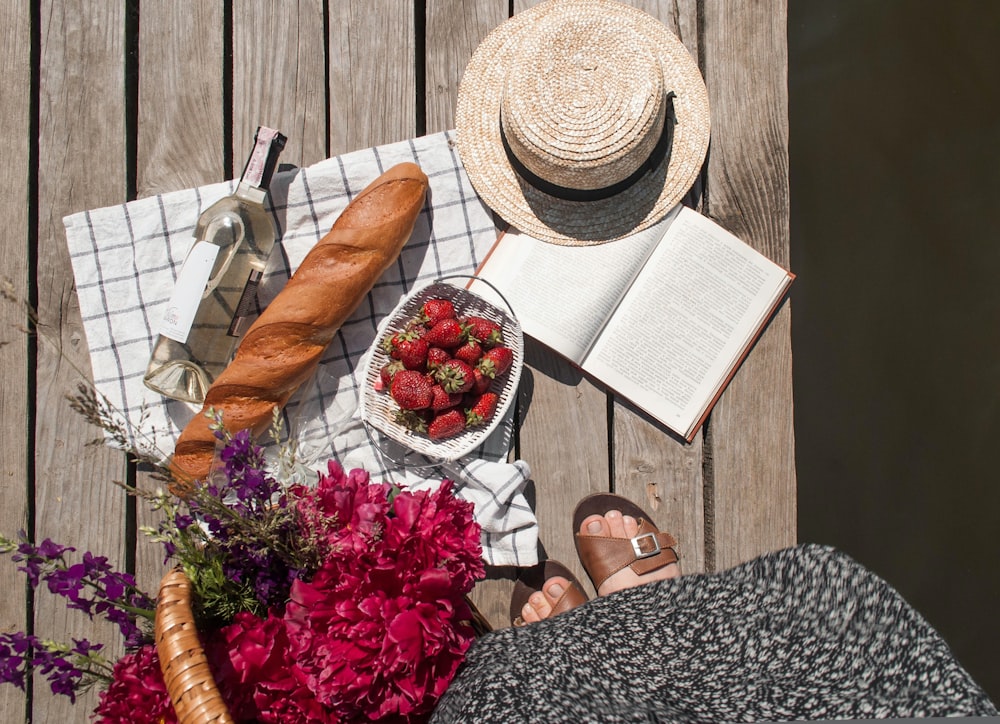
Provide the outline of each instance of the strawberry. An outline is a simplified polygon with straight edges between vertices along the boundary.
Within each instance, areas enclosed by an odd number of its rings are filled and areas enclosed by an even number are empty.
[[[462,320],[469,336],[479,341],[484,347],[489,348],[501,343],[502,341],[502,330],[499,324],[483,317],[475,316],[470,316]]]
[[[434,412],[440,412],[456,406],[462,401],[462,395],[459,393],[449,393],[439,384],[432,385],[432,401],[430,407]]]
[[[483,348],[477,340],[470,338],[466,342],[455,350],[453,354],[454,357],[463,361],[472,366],[477,364],[483,352]]]
[[[425,338],[431,346],[437,346],[446,349],[454,349],[463,344],[466,338],[466,334],[460,322],[456,319],[445,319],[438,322],[426,332]]]
[[[421,337],[417,337],[412,339],[405,339],[399,342],[396,346],[399,360],[406,369],[413,370],[423,371],[426,366],[429,345],[427,341]]]
[[[394,359],[399,359],[400,355],[399,348],[407,341],[417,339],[422,336],[421,332],[416,328],[409,324],[405,329],[393,333],[384,338],[381,344],[383,351]]]
[[[419,372],[405,369],[399,371],[393,376],[390,388],[390,394],[402,410],[417,410],[428,408],[432,401],[431,383]]]
[[[509,369],[513,361],[513,352],[509,348],[502,346],[497,346],[485,352],[478,366],[484,375],[493,378],[501,375]]]
[[[448,392],[461,394],[471,389],[475,381],[474,372],[471,366],[460,360],[452,359],[438,366],[434,373],[434,377],[441,386]]]
[[[382,389],[387,389],[391,386],[392,379],[396,372],[403,369],[403,365],[399,360],[395,360],[384,365],[380,370],[380,381],[382,385]]]
[[[477,367],[473,368],[474,383],[471,391],[476,394],[480,395],[490,389],[493,379],[487,376]]]
[[[428,417],[426,411],[402,410],[397,410],[395,414],[395,421],[399,424],[415,432],[426,433],[428,424]]]
[[[453,304],[448,299],[434,298],[430,298],[422,305],[418,319],[428,327],[432,327],[438,322],[445,319],[454,319],[456,315]]]
[[[432,346],[428,349],[426,365],[428,370],[433,371],[441,364],[451,359],[450,353],[442,348]]]
[[[437,440],[453,436],[462,432],[466,426],[466,416],[460,409],[450,409],[438,415],[432,420],[428,426],[427,431],[428,436],[433,440]]]
[[[491,392],[486,392],[478,397],[472,406],[466,412],[466,419],[467,425],[471,427],[488,422],[493,416],[496,410],[499,400],[499,396]]]

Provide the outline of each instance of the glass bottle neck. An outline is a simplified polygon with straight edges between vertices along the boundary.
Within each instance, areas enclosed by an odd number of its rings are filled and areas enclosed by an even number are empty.
[[[236,197],[253,204],[263,205],[265,199],[267,194],[267,189],[263,188],[241,181],[238,185],[234,193]]]
[[[275,130],[261,126],[255,135],[254,147],[248,159],[236,191],[235,195],[253,203],[262,203],[269,187],[272,176],[277,164],[278,157],[284,147],[286,140],[285,136]]]

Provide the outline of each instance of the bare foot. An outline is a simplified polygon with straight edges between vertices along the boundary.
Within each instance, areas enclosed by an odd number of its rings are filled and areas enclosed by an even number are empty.
[[[585,535],[608,536],[619,538],[634,538],[638,533],[638,523],[636,519],[617,510],[610,510],[604,515],[590,515],[582,521],[580,532]],[[678,563],[673,563],[640,576],[628,567],[614,573],[598,587],[598,595],[603,596],[618,591],[653,581],[679,577],[681,573]]]
[[[536,591],[529,597],[528,602],[522,607],[521,617],[525,623],[534,623],[548,618],[552,613],[553,607],[568,589],[571,584],[567,579],[561,576],[553,576],[545,581],[541,591]]]

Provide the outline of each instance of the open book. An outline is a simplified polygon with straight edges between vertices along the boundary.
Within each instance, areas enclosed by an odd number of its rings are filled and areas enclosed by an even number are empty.
[[[501,306],[506,306],[486,280],[497,288],[512,308],[525,333],[558,352],[690,442],[784,296],[794,276],[709,219],[689,208],[677,207],[665,220],[631,237],[595,246],[571,247],[545,243],[510,229],[501,235],[469,285],[471,290]]]

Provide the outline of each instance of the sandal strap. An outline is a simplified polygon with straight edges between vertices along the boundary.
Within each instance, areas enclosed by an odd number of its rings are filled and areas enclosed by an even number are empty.
[[[601,536],[595,536],[576,533],[577,546],[581,562],[597,589],[612,575],[628,566],[638,575],[642,575],[679,561],[674,547],[677,543],[676,539],[668,533],[659,531],[650,522],[640,518],[637,536],[629,539]]]
[[[587,596],[577,583],[571,581],[570,584],[553,606],[551,616],[567,612],[589,601]]]

